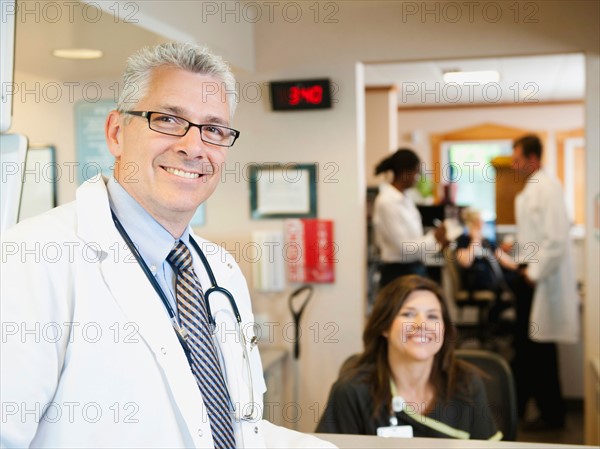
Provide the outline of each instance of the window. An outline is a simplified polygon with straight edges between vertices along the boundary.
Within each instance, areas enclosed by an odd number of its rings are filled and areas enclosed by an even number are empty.
[[[456,204],[463,206],[469,206],[480,210],[484,222],[493,222],[496,218],[496,209],[495,186],[496,171],[491,164],[491,160],[498,156],[513,154],[511,141],[500,140],[502,141],[487,141],[446,143],[444,147],[448,150],[443,152],[446,156],[449,169],[442,172],[448,173],[456,185]],[[446,182],[451,179],[443,178]]]

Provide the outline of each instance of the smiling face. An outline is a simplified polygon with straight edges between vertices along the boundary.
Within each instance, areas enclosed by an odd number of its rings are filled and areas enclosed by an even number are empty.
[[[441,350],[444,340],[444,325],[441,306],[438,298],[433,292],[426,290],[415,290],[408,296],[393,321],[389,330],[383,334],[388,340],[388,357],[391,362],[433,362],[434,356]]]
[[[179,137],[161,134],[149,129],[147,119],[113,111],[108,117],[106,125],[106,135],[108,146],[115,159],[114,176],[127,192],[176,238],[182,234],[199,205],[212,195],[218,183],[222,166],[225,161],[228,149],[202,142],[199,128],[191,127],[185,136]],[[153,70],[146,94],[133,109],[137,111],[157,111],[179,116],[193,123],[230,126],[230,113],[221,82],[212,77],[171,67],[160,67]]]

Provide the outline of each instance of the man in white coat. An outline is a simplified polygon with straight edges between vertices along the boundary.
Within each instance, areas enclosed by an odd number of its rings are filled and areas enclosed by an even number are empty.
[[[532,396],[535,400],[540,413],[536,421],[525,423],[524,428],[531,430],[540,430],[564,427],[565,405],[561,392],[556,343],[576,343],[579,337],[579,304],[573,270],[570,235],[570,224],[564,197],[559,181],[541,167],[542,145],[538,136],[529,135],[516,140],[513,145],[513,166],[519,175],[526,177],[525,187],[517,196],[515,202],[516,219],[518,228],[517,241],[517,253],[521,277],[516,281],[517,313],[514,366],[520,417],[524,414],[527,402]]]
[[[140,50],[128,60],[121,99],[106,120],[106,141],[115,161],[113,177],[94,177],[78,188],[75,201],[19,224],[2,235],[1,318],[2,322],[1,381],[2,417],[0,447],[120,447],[208,447],[333,447],[319,439],[272,425],[262,419],[264,381],[259,353],[252,331],[253,316],[246,282],[232,255],[193,234],[189,224],[198,206],[210,197],[217,186],[227,151],[240,134],[230,126],[235,106],[235,79],[224,61],[193,44],[170,43]],[[200,311],[214,282],[231,292],[239,311],[239,322],[228,297],[220,292],[211,294],[208,313]],[[185,267],[175,264],[175,248],[189,249]],[[214,316],[214,337],[201,326]],[[202,262],[200,249],[204,250],[208,261]]]

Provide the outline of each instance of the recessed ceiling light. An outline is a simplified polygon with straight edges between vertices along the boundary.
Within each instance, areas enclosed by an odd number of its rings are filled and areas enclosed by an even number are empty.
[[[61,58],[70,59],[97,59],[103,57],[103,52],[100,50],[80,48],[71,48],[69,49],[57,49],[52,52],[53,56]]]
[[[465,71],[453,70],[444,72],[443,79],[446,83],[455,83],[459,84],[472,83],[480,83],[482,84],[500,81],[500,74],[496,71]]]

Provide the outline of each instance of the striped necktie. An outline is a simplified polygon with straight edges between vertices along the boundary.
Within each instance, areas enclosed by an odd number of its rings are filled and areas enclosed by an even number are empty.
[[[231,415],[229,409],[230,400],[224,379],[217,359],[216,352],[212,339],[207,309],[199,280],[193,269],[191,253],[184,243],[179,240],[166,259],[172,267],[176,274],[176,294],[180,325],[187,334],[187,343],[191,351],[191,368],[200,389],[209,416],[212,433],[216,449],[227,449],[236,448]]]

